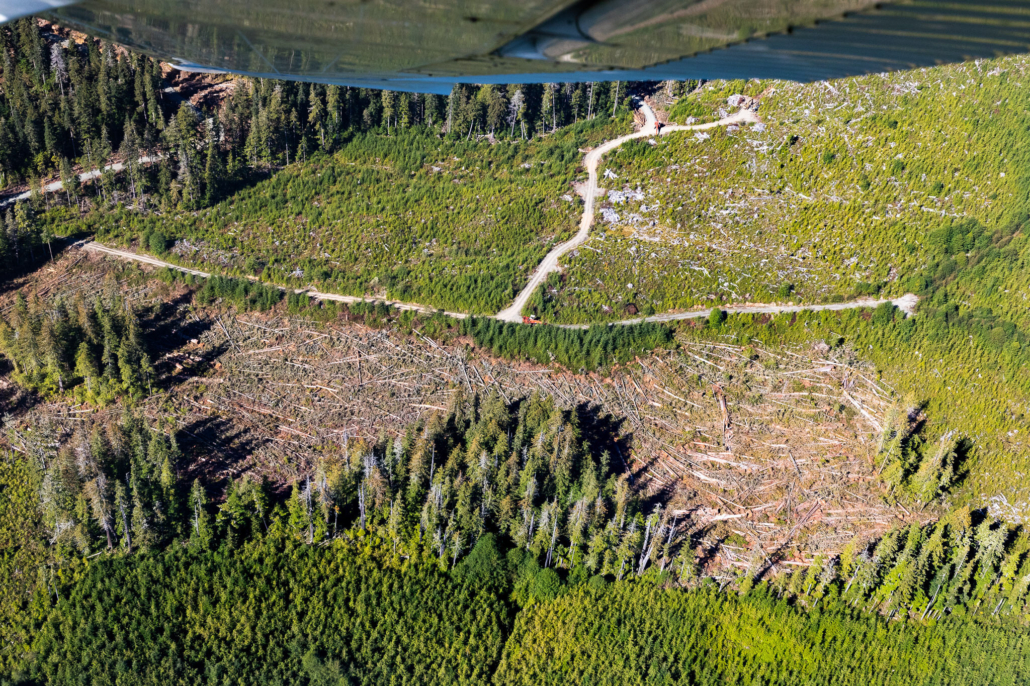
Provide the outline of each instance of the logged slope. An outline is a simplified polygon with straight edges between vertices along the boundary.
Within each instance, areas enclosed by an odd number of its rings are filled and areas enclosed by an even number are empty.
[[[519,321],[522,312],[534,292],[549,274],[558,271],[558,260],[565,254],[583,244],[588,238],[590,230],[594,223],[595,204],[598,179],[597,168],[603,156],[627,142],[659,134],[656,130],[657,121],[653,111],[647,104],[641,106],[646,121],[640,130],[606,142],[585,155],[583,164],[588,173],[588,180],[582,194],[585,199],[584,209],[576,235],[570,240],[552,249],[534,271],[529,281],[509,307],[498,313],[497,318],[506,321]],[[758,121],[750,110],[743,110],[716,122],[687,126],[674,126],[665,132],[678,131],[699,130]]]
[[[423,129],[357,135],[334,154],[291,166],[207,209],[170,218],[126,215],[128,225],[101,229],[97,238],[135,238],[157,230],[176,243],[172,251],[186,265],[254,275],[289,286],[314,285],[320,290],[348,295],[370,295],[475,313],[493,313],[508,303],[552,244],[571,235],[580,210],[571,188],[582,144],[606,135],[608,126],[624,126],[622,121],[598,118],[529,142],[476,143],[441,139]]]
[[[148,279],[138,268],[72,252],[40,274],[36,296],[6,312],[21,319],[16,345],[4,353],[25,369],[32,350],[50,348],[45,378],[64,373],[65,389],[6,426],[19,470],[0,467],[0,488],[16,507],[0,510],[0,533],[14,553],[4,559],[0,677],[28,683],[230,683],[755,683],[1010,683],[1022,678],[1030,542],[1017,529],[962,509],[931,526],[941,484],[954,478],[954,447],[935,443],[920,450],[918,424],[847,350],[726,345],[722,337],[738,333],[739,315],[696,331],[717,338],[712,344],[680,337],[681,350],[638,359],[605,379],[489,360],[464,346],[426,341],[439,315],[409,339],[390,322],[380,331],[346,323],[357,311],[254,302],[210,278],[198,291]],[[136,312],[154,361],[154,392],[130,404],[69,403],[70,396],[125,385],[130,335],[118,346],[110,310]],[[922,318],[900,319],[886,304],[874,311],[871,326],[854,310],[775,317],[766,333],[779,341],[821,322],[847,334],[897,336]],[[519,331],[482,344],[496,349],[548,331],[572,338],[577,332],[469,319]],[[89,331],[102,333],[119,359],[90,361]],[[488,538],[513,549],[505,558],[481,554]],[[212,304],[212,293],[241,308],[235,313]],[[75,293],[102,299],[91,311]],[[295,484],[285,503],[273,487]],[[75,376],[62,364],[78,349]],[[618,335],[646,332],[646,327],[616,327]],[[57,328],[64,353],[46,342]],[[757,581],[765,574],[780,603]],[[335,323],[315,331],[323,314]]]
[[[1027,138],[1030,102],[1025,84],[1029,62],[1023,57],[815,84],[714,82],[676,105],[671,116],[683,122],[687,114],[716,119],[734,92],[759,96],[762,126],[670,135],[655,141],[629,143],[605,159],[617,179],[606,179],[598,224],[588,242],[569,261],[566,279],[549,294],[560,319],[570,322],[590,320],[607,313],[615,319],[628,303],[661,311],[715,303],[799,299],[811,301],[869,293],[879,286],[898,296],[910,287],[905,282],[935,260],[939,242],[949,241],[936,230],[953,223],[985,226],[987,236],[1026,215],[1030,198],[1030,142]],[[997,304],[985,288],[970,303],[1027,312],[1022,297]],[[1024,285],[1023,278],[997,287]],[[958,252],[968,252],[973,246],[958,246]]]

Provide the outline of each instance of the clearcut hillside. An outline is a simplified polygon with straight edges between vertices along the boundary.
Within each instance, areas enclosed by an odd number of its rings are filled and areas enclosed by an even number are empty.
[[[569,260],[561,285],[552,284],[549,307],[558,320],[572,322],[622,316],[627,304],[660,312],[730,302],[789,300],[816,302],[879,292],[895,295],[925,289],[924,277],[964,271],[971,251],[988,247],[995,232],[1011,230],[1026,220],[1030,185],[1030,96],[1027,92],[1027,60],[1023,57],[812,84],[773,82],[712,82],[680,100],[669,110],[672,121],[707,121],[733,109],[728,101],[735,94],[755,97],[762,125],[669,135],[656,140],[631,142],[607,157],[602,165],[618,178],[603,179],[605,194],[592,239]],[[1026,285],[1023,274],[990,268],[977,276],[978,285],[962,293],[970,308],[984,306],[1023,319],[1027,311],[1026,299],[996,297]]]

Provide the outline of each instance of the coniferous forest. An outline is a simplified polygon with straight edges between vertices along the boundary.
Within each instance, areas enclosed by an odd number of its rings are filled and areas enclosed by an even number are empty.
[[[147,390],[153,375],[153,369],[136,315],[123,307],[117,294],[87,302],[81,293],[72,301],[46,307],[36,296],[27,302],[19,292],[9,319],[0,318],[0,351],[13,363],[15,379],[25,386],[45,394],[64,391],[78,385],[76,396],[93,403],[108,401],[119,394],[140,395]]]

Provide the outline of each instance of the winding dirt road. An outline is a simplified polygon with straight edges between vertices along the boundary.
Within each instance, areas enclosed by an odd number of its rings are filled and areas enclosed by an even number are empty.
[[[324,293],[310,289],[292,289],[276,286],[286,292],[305,293],[310,297],[315,299],[340,302],[352,304],[361,302],[368,303],[382,303],[401,310],[408,310],[431,314],[441,312],[447,316],[458,319],[463,319],[467,317],[465,313],[445,311],[416,304],[389,300],[340,295],[329,293]],[[160,260],[149,256],[113,248],[94,242],[87,242],[80,247],[85,250],[106,254],[120,259],[142,263],[157,267],[164,267],[187,273],[207,279],[211,274]],[[254,282],[260,280],[251,278]]]
[[[652,109],[643,101],[639,101],[639,106],[645,117],[645,123],[639,131],[612,140],[603,144],[586,154],[584,161],[588,174],[588,180],[584,194],[585,205],[578,232],[572,239],[553,248],[533,272],[529,281],[510,306],[497,314],[495,318],[504,321],[521,322],[522,312],[533,293],[544,281],[550,273],[560,271],[559,260],[565,254],[583,244],[587,239],[594,220],[594,212],[598,179],[597,168],[600,161],[605,154],[631,140],[680,131],[696,131],[734,124],[759,122],[757,116],[750,110],[742,110],[719,121],[696,125],[664,125],[656,135],[657,119]]]
[[[834,311],[858,308],[872,308],[889,301],[908,315],[913,315],[919,299],[915,294],[907,294],[896,299],[890,300],[861,299],[847,302],[818,305],[750,305],[721,307],[724,312],[731,313],[772,314],[825,310]],[[347,303],[382,303],[401,310],[408,310],[431,314],[440,312],[449,317],[463,320],[470,315],[464,313],[439,310],[413,303],[325,293],[310,289],[290,289],[278,286],[282,291],[308,294],[310,298]],[[150,265],[156,267],[164,267],[206,278],[211,277],[209,273],[163,261],[149,256],[113,248],[94,242],[75,244],[85,250],[105,254],[116,258]],[[669,313],[645,317],[615,321],[614,325],[632,325],[644,322],[664,322],[707,317],[711,311],[707,309],[675,313]],[[576,325],[555,325],[561,328],[576,329],[587,329],[589,324]]]
[[[83,183],[91,180],[100,177],[103,172],[111,170],[115,172],[123,171],[125,163],[119,162],[104,166],[103,171],[96,169],[82,173],[78,175],[79,182]],[[0,207],[4,207],[12,203],[28,200],[31,196],[31,192],[27,191],[16,195],[8,197],[0,201]],[[43,186],[43,192],[48,193],[57,192],[63,190],[63,182],[59,180]],[[159,155],[154,157],[147,156],[139,157],[140,164],[147,164],[159,161],[162,157]]]
[[[859,299],[854,301],[816,305],[749,305],[720,307],[725,313],[770,314],[794,313],[805,311],[836,311],[859,308],[873,308],[884,303],[892,303],[909,316],[914,315],[919,299],[915,294],[907,294],[895,299]],[[611,323],[618,325],[631,325],[647,322],[665,322],[709,317],[710,309],[675,313],[669,313],[645,317],[615,321]],[[562,328],[581,329],[590,328],[588,323],[583,325],[558,325]]]
[[[578,233],[570,240],[553,248],[534,271],[529,281],[510,306],[497,314],[495,319],[511,322],[522,322],[521,313],[532,294],[543,282],[549,274],[560,269],[559,258],[586,242],[593,223],[598,177],[597,170],[599,162],[605,154],[630,140],[681,131],[696,131],[734,124],[759,122],[757,116],[751,110],[742,110],[718,121],[697,125],[666,125],[656,132],[657,119],[652,109],[641,100],[636,103],[644,115],[646,121],[640,130],[605,143],[586,154],[584,164],[589,174],[585,194],[585,206]],[[729,313],[773,314],[827,310],[833,311],[857,308],[872,308],[889,301],[909,315],[914,314],[919,298],[911,293],[892,300],[861,299],[849,302],[820,305],[755,305],[729,306],[720,308]],[[443,311],[413,303],[324,293],[308,289],[283,289],[281,290],[308,294],[311,298],[347,303],[383,303],[401,310],[408,310],[431,314],[439,312],[456,319],[466,319],[467,313]],[[153,257],[108,247],[95,242],[82,244],[83,249],[106,254],[117,258],[181,271],[205,278],[210,277],[208,273],[163,261]],[[656,315],[613,322],[618,325],[631,325],[646,322],[664,322],[707,317],[710,309]],[[563,328],[584,329],[590,325],[559,325]],[[95,170],[81,177],[100,174]]]

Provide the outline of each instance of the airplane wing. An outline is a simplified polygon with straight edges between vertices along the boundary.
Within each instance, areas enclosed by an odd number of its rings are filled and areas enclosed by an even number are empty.
[[[863,0],[413,0],[0,0],[0,20],[41,12],[50,20],[138,50],[185,70],[231,72],[255,76],[398,90],[447,93],[456,82],[487,83],[761,77],[807,81],[913,68],[1030,51],[1030,3],[1018,0],[913,0],[885,3]]]

